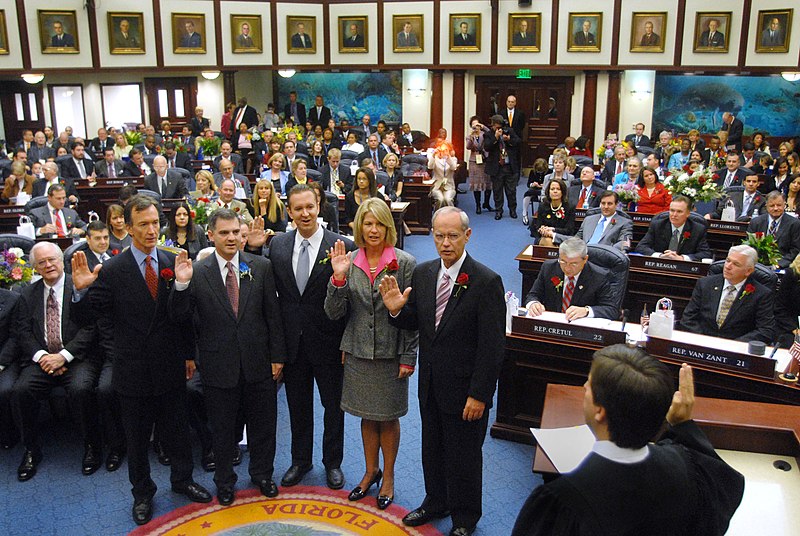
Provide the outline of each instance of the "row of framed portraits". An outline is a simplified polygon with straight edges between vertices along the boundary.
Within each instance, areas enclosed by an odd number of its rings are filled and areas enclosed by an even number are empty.
[[[42,53],[67,54],[80,52],[76,10],[38,10],[39,35]],[[140,12],[107,12],[110,54],[145,54],[144,14]],[[755,51],[759,53],[784,53],[789,51],[793,9],[759,10]],[[696,12],[693,52],[726,53],[729,49],[732,12]],[[632,12],[630,52],[663,53],[668,21],[668,12]],[[205,13],[171,13],[171,25],[173,52],[179,54],[205,54],[207,41]],[[601,12],[568,13],[568,52],[601,52],[603,17]],[[509,13],[508,21],[507,52],[540,52],[542,13]],[[481,48],[481,13],[449,14],[449,51],[454,52],[479,52]],[[233,53],[262,53],[264,38],[261,15],[231,15],[230,34]],[[420,14],[392,15],[392,51],[399,53],[424,51],[424,16]],[[369,51],[369,19],[365,16],[338,16],[338,42],[339,53],[365,53]],[[317,16],[287,16],[287,51],[292,54],[317,53]],[[4,10],[0,10],[0,54],[8,54],[9,46]]]

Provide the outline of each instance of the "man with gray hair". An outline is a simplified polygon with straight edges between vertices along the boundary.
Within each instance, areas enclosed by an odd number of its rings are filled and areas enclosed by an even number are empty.
[[[778,191],[768,193],[766,200],[766,212],[752,219],[746,232],[769,234],[774,237],[782,256],[777,263],[778,268],[786,269],[800,253],[800,222],[797,218],[785,215],[786,203],[784,195]]]
[[[559,247],[559,258],[545,261],[531,290],[526,297],[526,306],[530,316],[538,316],[547,311],[564,313],[568,321],[586,317],[606,318],[616,320],[620,317],[619,308],[615,303],[612,287],[608,284],[609,272],[599,266],[588,261],[588,249],[586,243],[580,238],[571,237],[563,241]]]
[[[758,282],[753,276],[758,256],[756,250],[747,245],[737,245],[730,248],[721,274],[709,275],[697,281],[689,304],[684,311],[680,326],[683,330],[710,336],[743,341],[758,340],[769,344],[773,339],[774,314],[774,294],[772,290]]]

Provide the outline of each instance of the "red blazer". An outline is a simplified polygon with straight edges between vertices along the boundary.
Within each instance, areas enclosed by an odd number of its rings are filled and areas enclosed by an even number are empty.
[[[663,184],[658,182],[652,196],[648,194],[647,188],[643,187],[639,188],[640,199],[637,205],[637,212],[641,212],[651,214],[655,214],[669,209],[672,197]]]

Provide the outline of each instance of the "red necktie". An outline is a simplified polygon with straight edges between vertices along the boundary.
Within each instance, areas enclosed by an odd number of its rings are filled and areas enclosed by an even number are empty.
[[[227,294],[235,316],[238,316],[238,303],[239,299],[238,292],[238,285],[236,279],[236,275],[231,262],[227,262],[226,267],[227,268],[226,285]]]
[[[146,264],[145,273],[145,280],[153,300],[157,300],[158,288],[158,277],[151,263],[152,259],[150,255],[148,255],[145,260]]]
[[[54,210],[53,213],[54,217],[54,221],[57,229],[57,233],[60,238],[66,236],[65,230],[58,210]]]
[[[574,277],[568,277],[568,283],[565,289],[562,299],[562,313],[565,313],[570,306],[572,297],[574,290]]]
[[[583,187],[581,191],[581,194],[577,203],[576,208],[582,208],[584,205],[587,192],[587,188]]]
[[[622,165],[619,161],[617,164],[617,166],[616,173],[618,174],[622,172]]]

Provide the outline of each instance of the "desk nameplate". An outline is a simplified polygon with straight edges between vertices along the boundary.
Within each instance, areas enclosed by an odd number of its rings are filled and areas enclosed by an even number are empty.
[[[709,225],[709,229],[712,230],[726,232],[733,232],[738,234],[742,233],[746,233],[749,223],[747,222],[728,221],[718,220],[710,220]]]
[[[17,216],[21,215],[25,213],[25,205],[13,205],[11,206],[4,206],[0,207],[0,215],[8,215]]]
[[[557,259],[559,256],[559,247],[553,247],[534,245],[533,248],[531,257],[538,259]]]
[[[735,371],[741,374],[745,374],[767,379],[773,380],[775,375],[775,361],[765,357],[700,346],[683,342],[653,337],[648,337],[647,351],[654,356],[674,359],[701,364],[710,368]]]
[[[575,208],[574,211],[576,220],[577,219],[583,219],[587,216],[588,209],[582,208]]]
[[[630,214],[631,218],[634,223],[639,223],[650,224],[654,216],[653,214],[631,212]]]
[[[543,336],[557,340],[572,342],[578,341],[587,342],[599,346],[604,346],[626,342],[626,332],[611,330],[569,323],[552,322],[537,318],[514,316],[512,320],[512,333],[527,336]]]
[[[657,257],[637,255],[629,255],[630,263],[631,268],[636,268],[648,270],[653,270],[668,273],[676,273],[689,274],[699,276],[706,276],[710,265],[705,263],[689,261],[666,259]]]

